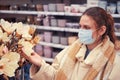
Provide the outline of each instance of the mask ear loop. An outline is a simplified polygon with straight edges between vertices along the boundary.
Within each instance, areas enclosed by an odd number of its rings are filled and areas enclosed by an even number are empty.
[[[98,35],[97,36],[95,39],[96,41],[100,36],[102,40],[102,36]],[[94,31],[95,32],[99,30],[101,28],[98,28],[92,32],[92,35]]]
[[[100,35],[98,34],[96,38],[96,40],[100,38],[101,42],[102,40],[102,35]],[[94,31],[98,31],[102,28],[98,28]]]

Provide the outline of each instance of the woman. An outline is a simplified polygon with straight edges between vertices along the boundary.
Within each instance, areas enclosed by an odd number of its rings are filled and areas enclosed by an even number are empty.
[[[119,73],[118,73],[120,70],[120,66],[118,62],[120,61],[120,57],[117,53],[116,48],[115,50],[116,44],[116,38],[114,32],[114,22],[112,17],[108,14],[101,8],[97,7],[93,7],[86,10],[81,17],[79,24],[80,24],[80,29],[78,35],[79,39],[73,43],[73,44],[66,48],[57,55],[52,65],[47,64],[42,58],[35,53],[31,53],[33,54],[30,56],[26,56],[23,52],[22,55],[31,62],[33,63],[30,70],[30,76],[32,79],[33,80],[119,80],[120,78]]]

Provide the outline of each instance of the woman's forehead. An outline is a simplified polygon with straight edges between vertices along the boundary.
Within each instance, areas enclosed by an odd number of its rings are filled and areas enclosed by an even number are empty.
[[[82,15],[84,16],[81,16],[80,22],[87,22],[85,21],[90,22],[95,22],[92,17],[91,17],[87,15]]]
[[[85,15],[81,16],[81,18],[79,24],[82,25],[96,25],[96,23],[93,19],[93,18],[87,15]]]
[[[95,24],[96,23],[94,19],[92,17],[85,15],[84,14],[81,18],[79,23],[88,23]]]

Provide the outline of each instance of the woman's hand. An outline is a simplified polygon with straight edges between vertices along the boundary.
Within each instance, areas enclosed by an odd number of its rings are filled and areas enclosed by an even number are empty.
[[[4,54],[5,53],[8,53],[8,49],[6,45],[3,49]]]
[[[29,56],[24,53],[24,48],[22,48],[22,51],[21,56],[22,56],[33,64],[40,67],[42,63],[42,59],[38,54],[34,52],[33,54],[32,52],[30,56]]]

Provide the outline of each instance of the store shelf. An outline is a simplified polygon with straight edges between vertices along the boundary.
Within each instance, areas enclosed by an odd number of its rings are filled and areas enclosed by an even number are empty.
[[[64,12],[49,12],[37,11],[23,11],[11,10],[0,10],[0,13],[13,14],[21,14],[34,15],[38,15],[40,14],[43,15],[41,14],[46,15],[64,15]]]
[[[59,15],[64,16],[81,16],[83,14],[81,13],[74,13],[60,12],[51,12],[37,11],[24,11],[10,10],[0,10],[0,13],[13,14],[22,14],[35,15],[40,15],[38,14],[43,15],[41,14],[46,15],[58,15],[61,16]],[[120,14],[113,14],[111,15],[115,18],[120,18]]]
[[[120,32],[115,32],[116,36],[120,37]]]
[[[79,29],[67,28],[56,27],[44,26],[32,25],[30,26],[34,27],[38,29],[45,30],[56,31],[60,31],[71,32],[78,33],[79,31]],[[120,32],[115,32],[116,36],[120,36]]]
[[[66,32],[74,32],[78,33],[79,31],[79,29],[68,28],[64,28]]]
[[[29,25],[38,29],[45,30],[57,31],[61,31],[70,32],[78,33],[79,29],[67,28],[58,27],[46,26],[33,25]]]
[[[49,63],[53,62],[53,58],[50,58],[42,57],[46,62],[51,62]]]
[[[120,18],[120,14],[113,14],[111,15],[115,18]]]
[[[11,10],[0,10],[0,13],[13,14],[24,14],[37,15],[41,14],[46,15],[65,15],[65,13],[63,12],[49,12],[37,11],[23,11]]]
[[[65,16],[81,16],[83,14],[81,13],[76,13],[64,12]]]
[[[22,11],[10,10],[0,10],[0,13],[13,14],[32,14],[36,15],[38,13],[35,11]],[[41,14],[43,14],[42,11]]]
[[[45,42],[40,42],[41,45],[44,45],[52,47],[59,48],[64,49],[62,48],[68,47],[60,44],[57,44]],[[52,63],[54,59],[53,58],[49,58],[43,57],[43,59],[47,62],[48,62]],[[120,36],[120,33],[118,32],[114,33],[119,36]]]
[[[13,14],[22,14],[35,15],[40,15],[38,14],[43,15],[53,15],[66,16],[81,16],[83,14],[81,13],[72,13],[58,12],[51,12],[37,11],[24,11],[10,10],[0,10],[0,13]]]
[[[52,47],[57,48],[65,49],[63,48],[67,47],[67,45],[57,44],[45,42],[40,41],[39,44]]]
[[[43,12],[47,15],[59,15],[64,16],[65,15],[64,12]]]

